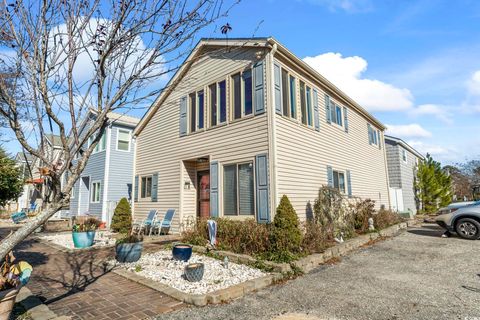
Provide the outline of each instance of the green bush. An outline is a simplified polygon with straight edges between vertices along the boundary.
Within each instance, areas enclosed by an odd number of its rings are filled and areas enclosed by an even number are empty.
[[[325,231],[322,226],[312,221],[307,221],[304,225],[304,233],[302,241],[302,247],[303,251],[307,254],[318,253],[322,252],[329,247],[329,242]]]
[[[299,226],[299,222],[297,214],[286,195],[283,195],[277,208],[270,236],[270,252],[269,254],[272,259],[281,262],[288,262],[295,259],[296,255],[301,251],[302,233]]]
[[[117,205],[115,209],[114,214],[112,218],[111,227],[112,231],[122,233],[129,233],[132,227],[132,220],[130,204],[126,198],[122,198]]]

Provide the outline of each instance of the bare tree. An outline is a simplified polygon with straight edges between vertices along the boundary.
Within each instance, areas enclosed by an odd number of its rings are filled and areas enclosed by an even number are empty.
[[[52,205],[0,243],[0,257],[4,256],[50,217],[64,206],[68,206],[72,188],[82,172],[108,123],[108,114],[113,111],[124,113],[132,109],[148,106],[164,88],[159,88],[156,81],[179,67],[181,61],[190,51],[194,40],[200,31],[218,19],[227,15],[233,3],[227,4],[220,0],[48,0],[12,1],[0,0],[0,74],[4,75],[0,80],[0,117],[8,126],[23,148],[42,162],[50,184]],[[51,157],[44,146],[44,135],[53,132],[60,136],[62,147],[61,162]],[[95,110],[97,116],[85,133],[79,133],[80,121],[91,109]],[[61,185],[61,177],[68,172],[68,179]],[[87,143],[91,136],[93,141]]]

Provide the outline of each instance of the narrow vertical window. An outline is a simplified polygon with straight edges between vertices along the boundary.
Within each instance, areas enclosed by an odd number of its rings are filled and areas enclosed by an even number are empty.
[[[244,164],[238,164],[238,187],[239,209],[239,215],[254,215],[254,196],[253,163],[246,163]]]
[[[204,127],[204,91],[202,90],[203,91],[199,91],[197,95],[198,97],[198,129],[203,129]]]
[[[212,127],[217,125],[217,85],[216,83],[209,86],[210,116],[210,124]]]
[[[191,93],[189,96],[190,104],[190,132],[192,133],[196,131],[196,95],[195,93]]]
[[[312,120],[312,101],[311,92],[311,88],[307,86],[306,89],[306,99],[307,117],[307,122],[309,126],[311,126],[313,125]]]
[[[220,114],[220,118],[219,122],[222,123],[226,122],[227,115],[226,106],[227,105],[226,100],[226,80],[219,82],[218,87],[219,85],[218,91],[219,89],[219,100]]]
[[[295,93],[296,88],[296,84],[295,77],[291,76],[290,77],[290,103],[291,111],[290,113],[292,118],[296,118],[297,117],[296,112],[296,91]]]
[[[251,69],[244,71],[242,77],[243,77],[244,101],[244,114],[247,115],[252,114],[253,110],[253,92],[252,73]]]
[[[301,115],[301,120],[303,124],[307,124],[306,104],[305,97],[305,83],[301,81],[300,82],[300,97]]]
[[[241,90],[240,75],[239,73],[232,76],[233,102],[234,119],[238,119],[241,118],[242,114],[241,105]]]
[[[224,168],[223,190],[224,208],[224,215],[237,215],[237,182],[236,169],[236,165],[225,165]]]
[[[331,103],[330,111],[331,115],[331,119],[332,123],[337,123],[337,119],[336,106],[334,103]]]
[[[336,106],[336,123],[341,126],[342,126],[343,121],[342,120],[342,114],[341,107],[337,105]]]
[[[289,92],[288,87],[289,89],[288,82],[288,73],[286,70],[282,69],[282,74],[281,72],[282,77],[281,81],[282,81],[282,105],[283,114],[284,116],[288,116],[290,115],[289,104]]]

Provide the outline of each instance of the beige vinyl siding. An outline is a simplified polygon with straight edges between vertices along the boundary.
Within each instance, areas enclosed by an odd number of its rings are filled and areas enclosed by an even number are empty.
[[[196,192],[195,188],[196,172],[194,173],[193,162],[184,162],[201,157],[209,157],[211,161],[219,161],[219,178],[223,177],[222,170],[223,164],[244,161],[253,161],[255,155],[268,152],[267,119],[266,113],[251,118],[238,120],[233,123],[209,129],[209,116],[205,117],[206,129],[183,137],[179,137],[179,104],[180,98],[202,87],[206,87],[214,82],[224,80],[229,75],[251,65],[255,60],[255,49],[234,49],[229,52],[224,52],[220,55],[212,52],[205,55],[193,65],[179,85],[167,98],[141,132],[137,138],[137,149],[135,175],[142,175],[158,172],[158,202],[152,202],[145,199],[141,199],[133,205],[135,218],[143,218],[150,209],[158,209],[162,218],[167,209],[172,208],[177,210],[173,224],[173,232],[179,231],[180,223],[185,221],[189,217],[194,218],[196,213]],[[227,118],[230,118],[230,85],[227,80]],[[184,181],[191,181],[191,190],[184,190]],[[220,196],[220,212],[222,212],[222,205]]]
[[[330,98],[339,105],[348,107],[349,133],[345,132],[343,127],[326,123],[325,100],[325,92],[323,88],[293,70],[296,68],[288,68],[296,78],[302,79],[318,91],[318,99],[320,123],[320,133],[311,128],[300,123],[301,115],[295,120],[277,114],[275,121],[276,125],[277,201],[284,194],[288,195],[301,220],[305,219],[308,201],[313,206],[319,187],[327,184],[327,166],[332,166],[333,170],[345,171],[350,169],[352,192],[353,196],[375,200],[378,208],[382,204],[389,208],[387,175],[385,163],[384,144],[380,150],[377,146],[369,144],[368,139],[367,119],[331,94]],[[301,111],[298,96],[300,90],[297,84],[297,110]],[[277,58],[277,63],[282,64]]]

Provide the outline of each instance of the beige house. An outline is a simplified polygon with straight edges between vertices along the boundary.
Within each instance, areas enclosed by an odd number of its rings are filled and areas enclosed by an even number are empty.
[[[134,218],[143,218],[150,209],[158,209],[162,216],[168,208],[177,209],[172,229],[177,232],[185,223],[198,217],[219,216],[235,219],[254,218],[261,222],[271,221],[282,194],[287,194],[302,221],[309,215],[320,186],[329,185],[352,197],[370,198],[376,201],[377,206],[390,207],[386,159],[383,138],[384,125],[331,83],[273,38],[248,39],[205,39],[201,40],[138,125],[134,133],[136,140],[134,191]]]

